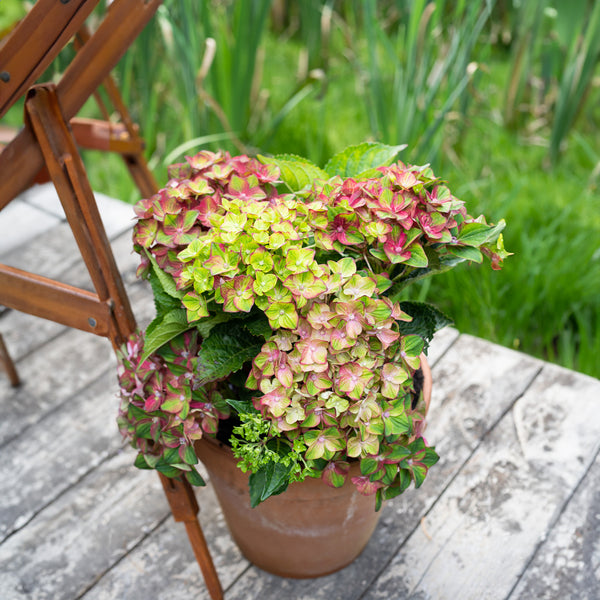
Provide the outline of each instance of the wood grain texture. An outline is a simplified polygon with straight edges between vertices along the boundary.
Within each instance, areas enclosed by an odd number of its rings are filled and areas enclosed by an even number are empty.
[[[527,600],[531,598],[538,600],[597,600],[600,596],[600,460],[597,456],[595,461],[586,477],[569,502],[557,523],[541,546],[511,595],[509,600]]]
[[[112,567],[170,514],[158,478],[155,474],[132,468],[133,452],[123,452],[102,464],[35,517],[27,526],[10,537],[0,547],[0,597],[4,600],[36,599],[71,600],[84,592],[107,570]]]
[[[2,398],[2,418],[0,422],[0,447],[8,441],[24,434],[26,429],[60,406],[108,369],[116,365],[116,360],[110,344],[106,339],[75,330],[71,330],[51,341],[18,365],[19,373],[22,380],[22,386],[13,390],[5,378],[0,378],[0,398]]]
[[[111,367],[99,378],[69,400],[69,409],[53,411],[29,428],[25,435],[16,438],[2,448],[2,460],[0,464],[0,542],[7,536],[23,526],[37,513],[120,448],[122,444],[117,432],[116,411],[118,406],[116,373]]]
[[[369,600],[388,598],[391,589],[397,590],[397,598],[442,599],[502,599],[507,597],[525,569],[539,542],[553,525],[575,487],[586,473],[598,450],[598,424],[588,415],[597,414],[600,401],[600,383],[590,378],[571,375],[563,369],[547,365],[526,392],[488,435],[426,517],[424,527],[414,532],[382,576],[378,579],[365,597]],[[539,415],[556,414],[562,421],[559,429],[549,419],[539,421]],[[568,445],[571,459],[566,466],[564,450]],[[564,406],[578,407],[565,415]],[[532,416],[531,420],[523,421],[523,415]]]
[[[60,222],[60,218],[45,214],[39,209],[22,201],[15,200],[0,212],[0,260],[13,249],[53,228]]]
[[[142,599],[169,600],[208,600],[209,596],[204,586],[201,575],[185,533],[183,524],[174,522],[170,516],[153,534],[147,538],[125,558],[105,575],[82,597],[86,600]],[[225,524],[212,489],[210,485],[197,491],[197,496],[201,506],[200,519],[215,565],[223,586],[228,587],[248,569],[248,561],[242,557]]]

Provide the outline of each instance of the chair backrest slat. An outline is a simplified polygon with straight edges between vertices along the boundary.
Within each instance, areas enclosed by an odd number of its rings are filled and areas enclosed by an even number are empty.
[[[64,115],[67,120],[73,118],[85,102],[98,87],[117,63],[131,43],[139,34],[160,4],[162,0],[114,0],[98,28],[72,60],[57,85],[57,92]],[[33,141],[32,133],[26,126],[0,153],[0,172],[6,175],[0,179],[0,210],[13,198],[29,186],[43,164],[43,158],[38,147]],[[79,4],[97,2],[97,0],[78,0]],[[61,4],[56,0],[52,0],[51,4]],[[37,0],[46,4],[49,0]],[[17,33],[16,29],[11,36]]]
[[[13,105],[48,67],[81,26],[100,0],[71,0],[65,3],[54,0],[38,0],[28,13],[3,42],[0,52],[0,118]]]

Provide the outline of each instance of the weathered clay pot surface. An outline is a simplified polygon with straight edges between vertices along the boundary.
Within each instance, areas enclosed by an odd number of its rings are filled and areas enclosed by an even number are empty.
[[[251,509],[248,488],[248,475],[240,471],[230,448],[214,439],[203,439],[196,442],[196,453],[207,469],[232,536],[245,557],[263,570],[285,577],[306,578],[316,577],[337,571],[352,562],[365,547],[377,524],[380,513],[375,512],[375,496],[364,496],[357,491],[350,478],[360,474],[358,463],[352,464],[349,478],[343,487],[333,489],[319,479],[308,478],[302,482],[291,484],[283,494],[270,498]],[[431,391],[431,375],[428,366],[424,368],[425,377],[424,392],[428,405]]]
[[[232,536],[246,558],[262,569],[281,576],[300,578],[316,577],[339,570],[354,560],[366,545],[380,517],[375,511],[375,496],[362,496],[349,480],[342,488],[331,488],[319,479],[308,478],[302,482],[291,484],[284,494],[270,498],[251,509],[248,488],[248,476],[235,467],[236,461],[228,447],[214,440],[201,440],[195,447],[199,457],[207,468]],[[353,475],[360,475],[358,464],[353,464]]]

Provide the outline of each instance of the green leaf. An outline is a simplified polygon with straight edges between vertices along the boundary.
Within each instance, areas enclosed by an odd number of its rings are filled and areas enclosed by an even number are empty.
[[[360,459],[360,470],[362,475],[369,475],[377,471],[379,467],[379,462],[376,458],[367,457]]]
[[[234,399],[225,399],[225,402],[233,408],[239,414],[257,414],[260,412],[253,405],[251,401],[245,401]]]
[[[165,448],[163,456],[164,464],[169,465],[173,465],[182,462],[181,458],[179,454],[178,448]]]
[[[160,460],[160,456],[155,455],[151,454],[145,454],[144,457],[149,467],[153,469],[157,467],[156,466],[159,460]]]
[[[198,354],[198,374],[202,383],[223,378],[240,369],[244,363],[252,359],[260,352],[263,342],[260,338],[250,335],[242,322],[235,321],[227,323],[222,323],[214,327],[203,341]]]
[[[160,268],[154,257],[150,252],[146,251],[146,253],[152,265],[153,271],[163,291],[170,296],[174,298],[181,299],[183,298],[186,292],[182,290],[177,290],[175,280]]]
[[[399,321],[398,323],[400,333],[404,335],[417,335],[424,339],[427,343],[431,341],[435,332],[444,327],[453,323],[447,316],[436,308],[428,304],[410,301],[400,302],[400,309],[407,313],[413,318],[411,322]]]
[[[408,432],[410,428],[410,423],[407,416],[404,412],[403,414],[395,416],[391,416],[387,418],[384,418],[385,430],[385,434],[386,436],[403,434]]]
[[[194,465],[198,463],[198,459],[194,449],[193,445],[188,445],[185,449],[183,458],[184,462],[190,465]]]
[[[151,439],[153,438],[150,432],[152,423],[148,422],[142,422],[137,425],[135,429],[135,435],[140,438]]]
[[[265,340],[269,339],[273,333],[273,331],[270,326],[268,318],[261,312],[248,319],[243,321],[244,327],[253,335],[257,337],[261,337]]]
[[[313,181],[317,180],[327,180],[331,177],[316,165],[307,159],[297,156],[289,154],[285,154],[272,157],[267,157],[259,155],[258,158],[262,163],[275,165],[280,169],[281,179],[293,191],[299,191],[308,186],[312,185]]]
[[[158,317],[147,327],[145,336],[144,351],[140,360],[140,364],[161,347],[175,337],[186,330],[190,329],[190,325],[185,317],[185,311],[181,312],[183,309],[175,309],[163,315]]]
[[[424,452],[424,456],[420,457],[418,461],[428,467],[435,465],[439,461],[439,456],[433,447],[427,447]]]
[[[179,299],[168,294],[164,289],[159,279],[154,270],[150,270],[148,278],[152,288],[157,315],[161,315],[169,311],[180,307],[181,303]]]
[[[232,320],[238,316],[241,317],[243,313],[228,313],[220,312],[203,319],[196,324],[196,328],[201,336],[204,338],[208,337],[211,330],[218,324]]]
[[[419,488],[424,481],[427,473],[427,469],[418,465],[414,465],[412,469],[412,473],[414,478],[415,488]]]
[[[405,336],[402,341],[402,348],[404,352],[407,357],[416,357],[420,355],[423,350],[424,341],[422,337],[414,334]]]
[[[252,508],[256,507],[259,503],[271,496],[280,494],[286,490],[289,484],[289,478],[294,465],[286,466],[281,463],[269,462],[268,464],[260,468],[257,472],[250,475],[249,480],[249,486],[251,505]]]
[[[495,241],[504,228],[506,224],[504,220],[500,220],[498,224],[494,226],[484,224],[479,222],[467,223],[462,228],[458,238],[458,241],[468,246],[477,247],[481,246],[483,244]]]
[[[405,263],[410,266],[417,268],[423,268],[427,267],[429,262],[426,254],[423,248],[420,244],[416,243],[410,246],[411,256]]]
[[[177,477],[181,475],[181,470],[176,468],[170,465],[157,465],[155,469],[167,477],[174,478],[172,477]]]
[[[361,175],[367,171],[375,168],[392,164],[400,151],[407,147],[404,145],[390,146],[374,142],[364,142],[362,144],[351,146],[332,157],[325,166],[325,170],[329,175],[329,177],[337,175],[344,177],[356,177]]]
[[[144,457],[143,454],[139,453],[136,457],[135,461],[134,462],[134,466],[140,469],[149,469],[153,468],[149,466]]]
[[[191,485],[201,487],[206,485],[206,484],[200,474],[194,469],[190,471],[185,473],[185,477]]]
[[[481,263],[483,259],[483,255],[477,248],[469,246],[458,247],[448,246],[448,249],[451,254],[460,258],[473,262]]]
[[[129,404],[128,409],[129,414],[131,418],[137,421],[141,419],[149,418],[149,413],[138,407],[132,404]]]

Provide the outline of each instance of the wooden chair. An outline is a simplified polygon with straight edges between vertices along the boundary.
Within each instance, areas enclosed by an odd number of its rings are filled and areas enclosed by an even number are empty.
[[[77,146],[117,152],[121,155],[142,195],[147,198],[156,192],[157,187],[143,156],[143,144],[109,73],[160,5],[161,0],[114,0],[97,30],[91,35],[83,23],[100,0],[39,0],[0,46],[0,117],[24,95],[24,127],[0,150],[0,210],[37,179],[48,177],[54,184],[95,289],[95,293],[65,284],[40,275],[0,264],[0,303],[4,306],[109,338],[115,349],[136,329],[136,323],[101,220]],[[198,507],[192,487],[186,482],[159,476],[175,520],[183,522],[210,594],[214,600],[223,599],[222,589],[197,517]],[[33,84],[74,36],[77,52],[57,84]],[[88,98],[96,93],[100,85],[104,86],[112,107],[99,103],[105,120],[80,119],[75,116]],[[13,384],[19,383],[16,371],[0,335],[0,358]],[[114,110],[120,115],[120,122],[115,124],[107,119]]]

